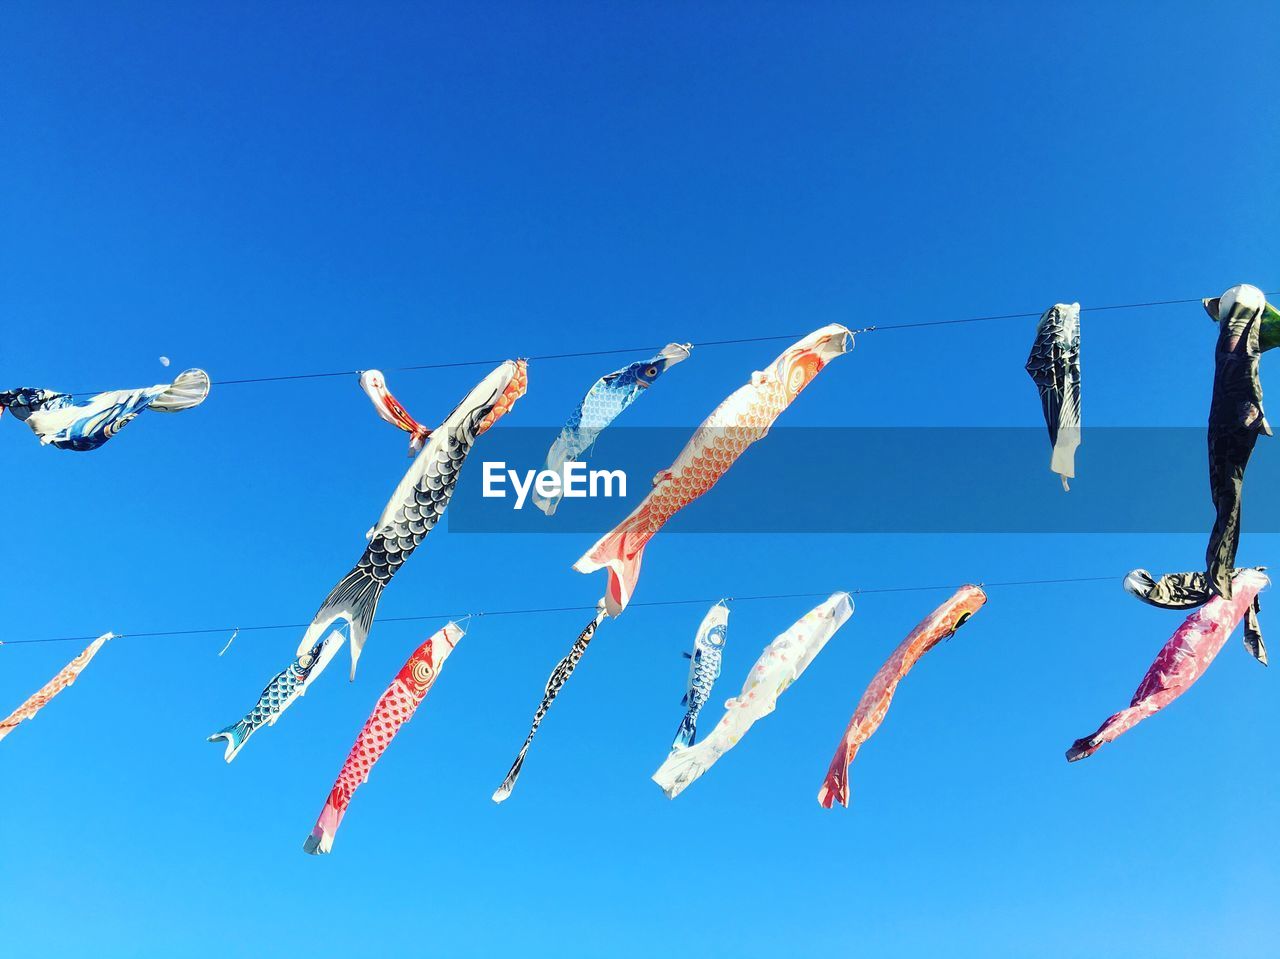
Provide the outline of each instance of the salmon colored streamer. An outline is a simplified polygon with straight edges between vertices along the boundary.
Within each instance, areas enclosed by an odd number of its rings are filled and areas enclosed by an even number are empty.
[[[465,631],[451,621],[419,647],[409,658],[378,701],[352,747],[314,827],[303,848],[309,854],[325,854],[331,851],[336,832],[357,788],[368,780],[371,770],[403,725],[411,719],[438,677],[443,664]]]
[[[79,675],[102,647],[114,634],[108,632],[95,640],[57,673],[53,678],[15,710],[0,722],[0,739],[6,738],[21,722],[31,719],[56,696],[74,683]]]
[[[766,370],[753,373],[750,382],[731,394],[704,421],[671,466],[655,477],[652,490],[630,515],[597,542],[573,567],[581,573],[607,569],[606,609],[610,618],[620,615],[634,594],[646,545],[668,520],[690,503],[709,491],[751,445],[766,436],[776,419],[831,360],[851,349],[852,333],[844,327],[833,323],[815,331],[785,350]]]
[[[832,761],[824,783],[818,794],[818,801],[825,808],[831,808],[836,800],[847,807],[849,798],[848,770],[859,749],[877,730],[885,718],[898,685],[920,658],[937,645],[948,638],[986,603],[987,596],[979,586],[965,585],[914,628],[877,672],[863,694]]]
[[[1111,742],[1143,720],[1153,715],[1183,694],[1202,676],[1253,603],[1258,593],[1269,584],[1268,576],[1255,569],[1241,569],[1234,575],[1231,599],[1216,595],[1187,618],[1157,655],[1133,697],[1130,706],[1110,716],[1095,733],[1076,741],[1066,753],[1067,761],[1073,762],[1090,756],[1105,743]]]

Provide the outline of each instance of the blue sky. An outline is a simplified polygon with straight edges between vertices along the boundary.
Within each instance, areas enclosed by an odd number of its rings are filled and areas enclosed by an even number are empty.
[[[850,326],[1214,294],[1242,280],[1275,290],[1274,73],[1262,43],[1280,25],[1271,4],[709,4],[225,5],[25,3],[0,11],[1,312],[7,332],[0,383],[87,391],[160,381],[160,354],[223,379],[800,332],[837,320]],[[945,593],[866,595],[849,624],[738,748],[674,803],[649,782],[678,723],[687,649],[704,607],[635,608],[603,630],[541,731],[514,797],[500,808],[488,800],[522,740],[548,671],[583,625],[577,613],[478,620],[428,699],[357,796],[330,858],[305,857],[299,848],[371,703],[431,625],[376,624],[352,686],[337,665],[276,728],[261,733],[229,768],[203,737],[239,716],[295,649],[297,631],[246,634],[219,660],[223,636],[124,639],[108,646],[76,687],[4,742],[0,837],[9,875],[0,921],[11,954],[216,957],[265,949],[333,957],[390,948],[447,957],[846,954],[925,956],[1267,955],[1277,936],[1275,680],[1231,642],[1194,692],[1089,761],[1068,767],[1062,750],[1123,704],[1178,619],[1123,596],[1124,571],[1195,568],[1202,535],[669,535],[650,547],[637,600],[1113,574],[1115,583],[993,590],[986,610],[909,676],[885,725],[853,765],[853,808],[824,813],[813,798],[862,687],[889,651]],[[175,418],[147,415],[95,454],[45,450],[7,417],[0,424],[8,571],[0,587],[6,639],[305,620],[352,561],[405,465],[402,439],[372,416],[352,377],[218,388],[204,408]],[[1040,407],[1022,369],[1033,325],[1015,321],[866,336],[785,415],[788,426],[1035,426]],[[1196,306],[1085,316],[1085,415],[1090,426],[1195,426],[1207,411],[1213,330]],[[593,536],[461,535],[439,529],[385,593],[382,616],[592,603],[601,585],[568,569]],[[704,349],[627,414],[630,425],[691,426],[777,352],[775,343]],[[605,357],[533,365],[529,393],[503,426],[559,424],[588,383],[617,364]],[[813,604],[789,599],[735,607],[717,702],[735,692],[760,648]],[[16,705],[75,652],[75,644],[0,647],[0,697]],[[391,387],[428,425],[440,420],[483,370],[394,374]],[[1275,537],[1245,533],[1241,561],[1274,564]],[[786,489],[764,488],[750,508],[786,510]],[[1043,464],[999,484],[1056,483]]]

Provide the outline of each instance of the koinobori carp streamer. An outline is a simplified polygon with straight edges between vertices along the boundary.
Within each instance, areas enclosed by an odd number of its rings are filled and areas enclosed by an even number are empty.
[[[25,388],[0,392],[0,415],[7,409],[38,436],[41,444],[72,451],[91,451],[103,445],[145,409],[168,413],[184,411],[200,405],[209,395],[210,379],[203,370],[191,369],[182,373],[172,382],[139,389],[110,391],[98,394],[82,403],[76,403],[71,395],[43,389]]]
[[[853,603],[848,593],[838,592],[809,612],[767,647],[751,670],[740,694],[726,702],[724,715],[711,732],[692,747],[675,747],[651,779],[672,799],[704,774],[715,762],[736,745],[755,722],[774,711],[778,698],[805,670],[832,637],[853,613]]]
[[[1169,610],[1189,610],[1203,605],[1215,595],[1209,584],[1207,572],[1187,572],[1166,574],[1157,580],[1145,569],[1134,569],[1126,576],[1122,584],[1126,592],[1148,605]],[[1256,596],[1244,616],[1243,643],[1250,655],[1263,665],[1268,665],[1268,658],[1259,620],[1260,599]],[[1265,572],[1265,567],[1257,567],[1259,572]],[[1233,571],[1233,578],[1240,570]]]
[[[885,718],[899,683],[923,655],[943,641],[950,638],[986,601],[985,592],[977,586],[965,585],[914,628],[877,672],[863,694],[833,758],[825,780],[818,794],[818,801],[825,808],[831,808],[835,800],[847,807],[849,797],[848,770],[859,749],[877,730]]]
[[[321,634],[341,619],[350,625],[352,678],[384,588],[440,520],[453,494],[461,469],[476,439],[511,409],[527,388],[527,365],[521,360],[504,362],[481,381],[431,435],[396,488],[376,525],[366,535],[370,543],[354,568],[333,588],[315,615],[298,648],[299,656],[313,647]]]
[[[683,654],[690,659],[686,692],[681,702],[686,708],[686,712],[679,725],[672,748],[692,746],[696,738],[696,726],[698,715],[705,704],[709,701],[713,686],[720,674],[724,647],[727,635],[729,608],[722,599],[710,609],[702,621],[695,636],[693,652]]]
[[[645,360],[632,363],[597,380],[582,399],[553,443],[547,455],[545,469],[562,475],[566,462],[575,461],[589,449],[603,431],[668,369],[688,358],[692,349],[690,345],[672,343],[663,348],[658,354]],[[535,490],[532,501],[547,516],[553,515],[561,498],[560,491],[546,497]]]
[[[645,546],[672,516],[712,488],[748,447],[765,436],[776,419],[831,360],[849,350],[853,334],[843,326],[833,324],[817,330],[784,351],[767,370],[754,373],[750,382],[726,398],[698,428],[673,464],[655,477],[653,488],[631,514],[574,563],[577,570],[584,573],[607,569],[606,610],[611,617],[620,615],[634,594]]]
[[[34,718],[54,697],[73,684],[84,669],[108,640],[112,639],[114,634],[109,632],[97,638],[61,669],[56,675],[12,712],[0,721],[0,741],[6,737],[23,722]]]
[[[304,851],[311,854],[325,854],[331,851],[336,832],[357,788],[368,780],[371,770],[404,724],[412,718],[436,680],[444,663],[465,631],[451,621],[421,645],[409,658],[379,699],[356,739],[330,792],[311,834],[304,844]]]
[[[1074,458],[1081,439],[1081,416],[1080,307],[1078,303],[1060,304],[1053,306],[1041,316],[1025,368],[1038,389],[1052,448],[1050,470],[1059,474],[1064,489],[1069,489],[1068,480],[1075,476]]]
[[[519,777],[528,751],[541,723],[558,695],[573,673],[605,616],[603,601],[601,601],[593,618],[584,628],[574,642],[568,654],[555,665],[546,684],[543,697],[535,712],[528,735],[503,781],[491,797],[495,803],[501,803],[509,797]]]
[[[1242,569],[1235,574],[1231,599],[1216,595],[1187,618],[1161,650],[1149,668],[1128,707],[1112,715],[1091,735],[1077,740],[1066,753],[1067,760],[1073,762],[1090,756],[1105,743],[1109,743],[1183,694],[1203,675],[1259,593],[1269,582],[1268,577],[1257,569]]]
[[[1240,535],[1240,520],[1244,475],[1259,435],[1273,435],[1262,405],[1263,396],[1259,373],[1263,319],[1268,305],[1262,292],[1257,287],[1242,285],[1231,288],[1217,300],[1218,337],[1215,349],[1215,371],[1207,430],[1209,483],[1216,516],[1206,551],[1206,566],[1210,587],[1220,595],[1231,598],[1232,578]]]
[[[378,416],[383,420],[410,434],[409,455],[411,456],[421,449],[431,432],[410,415],[402,404],[390,393],[383,375],[380,370],[369,370],[361,373],[359,382],[361,387],[371,401]]]
[[[255,704],[243,718],[208,737],[207,742],[225,741],[224,759],[229,764],[258,729],[273,725],[279,718],[297,699],[305,694],[312,680],[319,676],[346,640],[339,630],[333,629],[311,648],[300,655],[268,683]]]

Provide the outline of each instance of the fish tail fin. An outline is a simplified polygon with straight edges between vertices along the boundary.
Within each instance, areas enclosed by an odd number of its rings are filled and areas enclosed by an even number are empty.
[[[351,678],[354,679],[358,660],[374,618],[384,583],[374,577],[366,567],[358,565],[336,585],[317,612],[298,649],[299,655],[311,649],[322,633],[338,619],[343,619],[350,625],[351,659]]]
[[[220,730],[207,738],[208,742],[215,743],[221,740],[225,740],[226,744],[224,755],[225,762],[230,764],[251,735],[250,727],[243,719],[235,723]]]
[[[408,454],[411,458],[417,455],[421,450],[430,436],[432,431],[415,422],[410,430],[411,435]]]
[[[704,752],[696,747],[682,747],[673,750],[667,758],[651,778],[663,791],[672,800],[699,777],[710,767],[702,758]]]
[[[304,842],[304,852],[314,855],[327,854],[331,852],[336,832],[344,814],[335,806],[330,797],[327,801],[310,835]]]
[[[530,744],[527,742],[522,748],[503,781],[491,797],[493,802],[500,803],[506,800],[510,795],[520,774]]]
[[[686,714],[682,719],[673,742],[672,747],[674,749],[678,747],[688,747],[692,745],[696,734],[696,718],[690,714]]]
[[[849,804],[849,790],[848,769],[857,752],[856,745],[851,751],[842,743],[829,769],[825,780],[818,793],[818,802],[823,808],[831,809],[836,801],[847,808]]]
[[[650,520],[650,508],[647,500],[612,531],[600,539],[574,566],[577,571],[587,573],[603,568],[608,570],[608,582],[605,598],[608,615],[614,617],[620,615],[632,597],[639,576],[644,549],[654,532]]]

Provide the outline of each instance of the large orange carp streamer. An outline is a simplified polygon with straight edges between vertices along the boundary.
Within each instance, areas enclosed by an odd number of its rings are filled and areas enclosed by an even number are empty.
[[[849,798],[848,769],[859,749],[875,732],[884,720],[899,683],[923,655],[940,643],[949,638],[983,606],[987,598],[983,590],[977,586],[965,585],[914,628],[877,672],[863,694],[832,761],[824,783],[818,794],[818,801],[825,808],[831,808],[836,800],[847,807]]]
[[[113,637],[113,633],[106,633],[95,640],[65,666],[45,685],[0,722],[0,739],[6,738],[21,722],[31,719],[58,694],[72,685],[83,670],[107,641]]]
[[[1269,580],[1265,574],[1256,569],[1240,569],[1234,574],[1231,599],[1216,595],[1189,616],[1157,655],[1127,707],[1109,717],[1092,735],[1076,740],[1065,754],[1070,763],[1092,755],[1103,745],[1114,740],[1182,695],[1202,676]]]
[[[443,664],[465,632],[457,624],[450,622],[431,637],[414,652],[379,699],[352,747],[314,827],[303,848],[309,854],[325,854],[331,851],[336,832],[357,788],[368,780],[371,770],[403,725],[411,719],[438,677]]]
[[[705,420],[671,466],[655,477],[653,489],[632,513],[576,562],[574,568],[584,573],[608,569],[606,607],[609,617],[619,616],[629,602],[638,579],[645,546],[671,517],[712,488],[749,446],[765,436],[777,418],[830,361],[852,347],[852,333],[845,327],[833,324],[817,330],[784,351],[767,370],[754,372],[750,382],[730,395]]]

